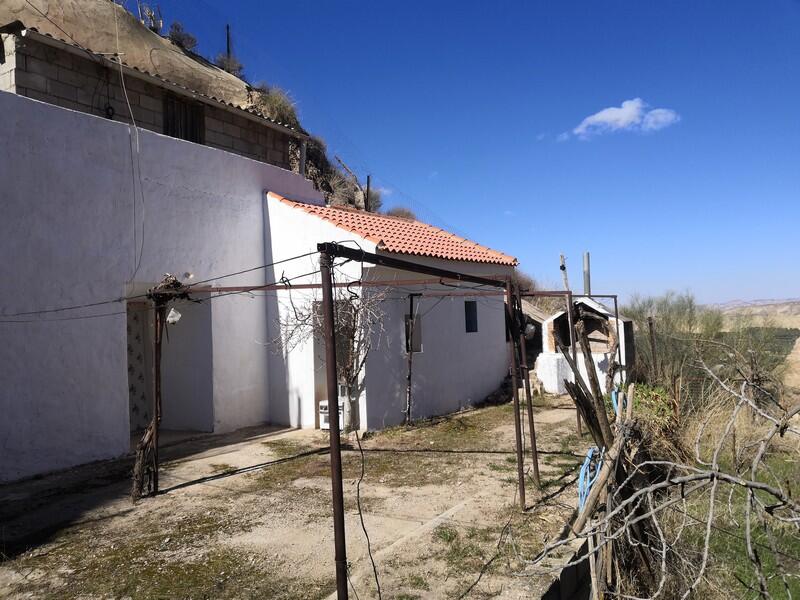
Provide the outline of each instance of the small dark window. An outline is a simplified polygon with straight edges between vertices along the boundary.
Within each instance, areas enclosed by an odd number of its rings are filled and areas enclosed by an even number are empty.
[[[420,316],[416,316],[413,320],[413,332],[411,326],[412,320],[410,315],[405,315],[405,345],[407,353],[411,351],[415,353],[422,352],[422,320]]]
[[[205,140],[204,108],[202,104],[187,101],[169,94],[165,94],[163,105],[163,133],[168,136],[202,144]]]
[[[464,303],[465,309],[465,322],[466,332],[469,333],[478,332],[477,302],[468,300]]]

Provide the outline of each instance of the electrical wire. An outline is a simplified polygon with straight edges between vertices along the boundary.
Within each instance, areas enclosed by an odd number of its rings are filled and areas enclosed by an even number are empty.
[[[382,596],[379,578],[377,569],[372,552],[370,538],[364,520],[361,501],[360,487],[365,475],[365,456],[357,429],[355,433],[357,443],[360,454],[361,464],[361,471],[356,488],[356,495],[357,505],[361,527],[367,541],[367,547],[368,553],[371,563],[379,600],[382,600]]]
[[[8,314],[0,314],[0,323],[5,322],[25,322],[5,320],[10,317],[18,317],[57,313],[72,310],[76,310],[123,302],[138,299],[147,298],[147,293],[130,296],[126,296],[100,301],[82,304],[59,307],[51,309],[46,309],[31,311],[26,311]],[[317,251],[307,253],[276,261],[272,263],[239,271],[216,276],[212,278],[194,283],[185,287],[190,288],[198,284],[225,278],[261,269],[269,268],[275,265],[306,257],[317,253]],[[291,280],[319,272],[316,271],[309,274],[293,277]],[[280,281],[270,284],[263,284],[266,285],[278,285]],[[255,290],[263,285],[257,285],[252,287]],[[229,294],[218,294],[220,296]]]
[[[132,283],[140,269],[144,249],[145,221],[145,205],[143,185],[141,175],[140,145],[139,130],[135,119],[127,90],[122,64],[116,2],[111,2],[114,19],[116,50],[115,58],[119,68],[120,83],[135,136],[135,153],[129,130],[129,147],[131,158],[131,168],[133,200],[132,204],[133,214],[134,270],[126,284]],[[141,242],[137,244],[136,184],[138,180],[138,185],[142,211],[142,229]],[[134,166],[134,155],[136,164]]]
[[[267,268],[294,260],[314,255],[319,253],[319,251],[315,250],[306,253],[279,260],[268,264],[250,268],[227,274],[191,283],[186,286],[190,288],[200,284],[227,278],[255,271]]]

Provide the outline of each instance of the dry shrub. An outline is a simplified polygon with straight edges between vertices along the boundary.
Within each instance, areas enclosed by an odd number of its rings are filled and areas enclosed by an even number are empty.
[[[252,88],[251,95],[251,99],[252,107],[259,111],[263,115],[271,119],[289,126],[296,129],[300,129],[300,123],[295,104],[287,92],[277,87],[268,85],[264,83],[259,83]]]

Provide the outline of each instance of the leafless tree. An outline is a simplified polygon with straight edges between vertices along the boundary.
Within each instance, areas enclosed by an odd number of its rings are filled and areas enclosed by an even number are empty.
[[[361,286],[359,281],[334,287],[334,324],[336,339],[337,373],[340,384],[346,389],[351,430],[360,428],[359,417],[359,401],[364,391],[365,381],[364,374],[366,361],[371,349],[380,342],[384,332],[384,310],[385,290],[373,287],[367,288]],[[274,345],[288,352],[302,344],[324,339],[324,326],[320,299],[313,294],[303,296],[289,289],[284,314],[279,320],[280,338],[273,341]],[[337,399],[329,397],[329,410],[335,410]],[[325,354],[321,345],[315,351]]]

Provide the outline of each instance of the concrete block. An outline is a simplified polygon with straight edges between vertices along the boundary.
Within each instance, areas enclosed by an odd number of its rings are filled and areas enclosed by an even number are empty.
[[[81,111],[81,106],[75,101],[63,98],[54,98],[52,103],[63,108],[71,109],[72,110]]]
[[[5,50],[5,61],[0,66],[0,74],[12,71],[18,68],[18,58],[13,41],[9,41],[9,36],[1,36],[4,41],[3,46]],[[23,64],[25,58],[21,56]]]
[[[241,138],[241,130],[238,126],[231,123],[225,123],[224,128],[224,133],[229,136],[233,138]]]
[[[220,120],[226,123],[234,123],[234,116],[229,111],[219,108],[221,109],[214,109],[214,116]]]
[[[216,118],[206,115],[205,120],[205,126],[207,131],[224,132],[224,122]]]
[[[84,59],[75,58],[68,52],[56,49],[52,49],[56,51],[52,55],[51,62],[60,67],[70,69],[76,68],[79,69],[81,65],[76,65],[76,60],[80,61]]]
[[[14,71],[16,68],[16,61],[10,60],[12,59],[7,58],[5,63],[0,64],[0,75],[2,75]]]
[[[17,49],[18,53],[27,57],[36,57],[46,62],[50,62],[48,55],[55,55],[56,51],[53,49],[49,49],[44,45],[33,42],[29,39],[26,39],[17,43]]]
[[[104,107],[105,105],[104,90],[101,95],[99,87],[96,93],[94,83],[93,85],[82,88],[78,88],[76,91],[76,101],[80,104],[92,107],[96,109]]]
[[[243,140],[237,138],[233,140],[233,148],[238,152],[244,153],[249,155],[253,153],[254,149],[251,144]]]
[[[25,70],[31,73],[38,74],[50,79],[58,79],[58,66],[48,63],[43,60],[36,57],[27,57],[25,63]]]
[[[14,75],[15,71],[9,71],[4,73],[0,73],[0,91],[15,92],[15,79]]]
[[[127,100],[135,110],[137,107],[141,107],[141,100],[142,96],[137,92],[131,90],[127,90]],[[123,93],[122,100],[125,101],[126,97]],[[161,108],[156,112],[161,112]],[[145,110],[151,110],[146,108],[145,108]]]
[[[267,162],[279,166],[284,166],[288,165],[288,155],[282,152],[275,150],[269,150],[267,156]]]
[[[163,101],[161,96],[155,97],[149,96],[145,94],[140,94],[139,103],[141,107],[155,112],[159,112],[163,111]]]
[[[47,80],[47,92],[56,97],[72,101],[76,101],[77,97],[77,91],[75,87],[65,83],[53,80]]]
[[[228,149],[233,147],[233,139],[223,133],[211,130],[206,130],[206,143],[213,146]]]
[[[288,146],[290,138],[287,136],[273,130],[271,131],[272,137],[272,146],[275,150],[286,151],[288,152]]]
[[[66,83],[77,88],[82,87],[87,87],[89,79],[85,73],[63,67],[57,67],[57,77],[58,81]]]
[[[154,126],[162,124],[162,120],[161,115],[153,111],[138,107],[134,107],[134,116],[138,124]]]
[[[48,92],[48,79],[44,76],[24,71],[17,71],[15,79],[16,81],[16,85],[42,92]]]

